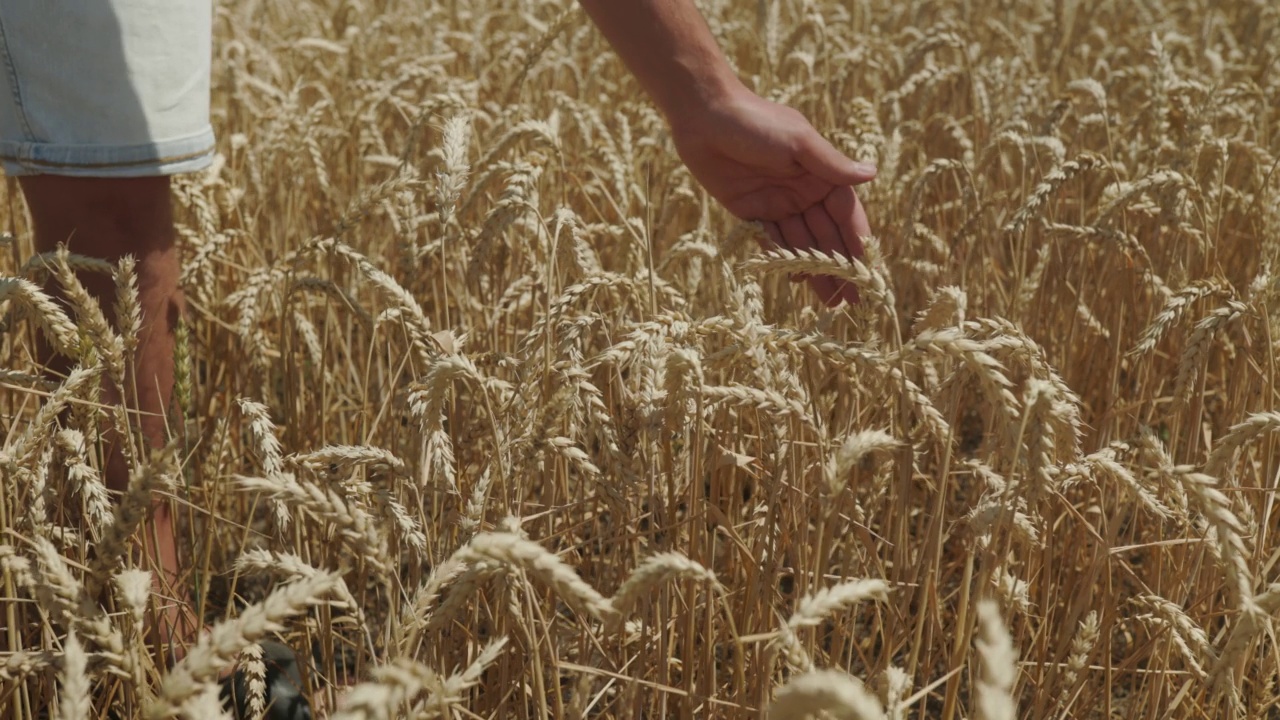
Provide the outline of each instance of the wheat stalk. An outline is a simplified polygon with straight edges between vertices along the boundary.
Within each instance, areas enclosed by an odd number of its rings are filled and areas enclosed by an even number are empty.
[[[59,698],[59,720],[88,720],[91,710],[90,682],[86,672],[88,657],[74,631],[69,633],[65,646],[61,676],[62,688]]]
[[[615,626],[628,616],[645,595],[653,592],[656,588],[678,579],[687,579],[710,584],[715,590],[720,591],[720,585],[714,573],[695,561],[677,553],[660,553],[645,560],[632,572],[618,589],[608,603],[614,615],[610,620]]]
[[[785,653],[789,664],[801,671],[813,671],[813,663],[800,641],[797,633],[801,628],[818,626],[828,615],[868,600],[886,602],[888,598],[888,585],[884,581],[859,579],[844,582],[818,591],[804,597],[780,632],[778,643]]]
[[[850,720],[879,720],[885,717],[881,704],[874,696],[867,691],[858,679],[841,672],[830,670],[814,670],[795,677],[776,691],[766,713],[767,718],[782,720],[799,719],[809,717],[821,717],[823,713]]]
[[[1182,316],[1196,300],[1218,294],[1223,290],[1221,284],[1215,281],[1199,281],[1190,284],[1170,296],[1162,309],[1143,332],[1134,347],[1128,353],[1132,355],[1143,355],[1151,352],[1168,331]]]
[[[0,279],[0,302],[11,300],[20,303],[27,309],[57,352],[70,357],[79,357],[79,331],[60,306],[56,303],[35,284],[25,279],[8,277]]]
[[[480,561],[496,562],[515,569],[526,571],[547,583],[565,600],[597,618],[604,618],[612,612],[612,604],[584,581],[560,559],[534,542],[510,533],[482,533],[474,538],[459,554],[459,559],[467,562]]]
[[[1000,616],[999,609],[993,601],[981,601],[977,607],[978,623],[978,637],[975,643],[979,655],[981,670],[974,690],[974,717],[984,720],[1011,720],[1017,717],[1016,703],[1012,695],[1018,672],[1016,664],[1017,654],[1008,630]]]
[[[1226,306],[1217,309],[1196,323],[1180,358],[1176,379],[1174,396],[1185,402],[1191,398],[1194,382],[1204,364],[1209,347],[1216,335],[1221,329],[1237,320],[1248,310],[1243,303],[1229,300]]]
[[[134,469],[129,478],[129,483],[122,498],[117,501],[111,523],[103,529],[98,545],[98,552],[91,565],[87,578],[87,593],[95,597],[111,575],[125,566],[133,536],[151,510],[155,492],[173,489],[176,471],[177,446],[172,444],[167,447],[155,452],[147,462]]]
[[[1138,619],[1146,621],[1168,629],[1170,640],[1197,676],[1205,679],[1208,675],[1204,668],[1205,660],[1216,660],[1207,633],[1179,605],[1159,596],[1147,594],[1138,598],[1134,601],[1151,609],[1150,613],[1139,615]]]
[[[1089,660],[1099,637],[1099,617],[1096,610],[1091,610],[1080,624],[1072,641],[1066,665],[1061,678],[1061,692],[1055,704],[1055,709],[1061,713],[1065,713],[1071,702],[1071,693],[1082,673],[1087,669]]]
[[[333,716],[334,720],[382,720],[398,716],[404,706],[413,703],[416,697],[425,691],[433,695],[418,712],[424,717],[449,716],[451,706],[459,702],[463,691],[477,684],[483,671],[495,662],[506,644],[506,639],[502,638],[488,644],[464,671],[444,678],[420,663],[405,659],[399,659],[375,669],[372,680],[358,685],[350,691],[345,700],[343,709]]]
[[[1224,478],[1229,465],[1239,451],[1262,435],[1280,429],[1280,412],[1263,412],[1250,415],[1244,421],[1233,426],[1227,432],[1217,443],[1210,454],[1205,466],[1205,473],[1213,477]]]

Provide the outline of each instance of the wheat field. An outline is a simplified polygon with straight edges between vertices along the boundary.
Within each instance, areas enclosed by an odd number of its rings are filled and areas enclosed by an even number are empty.
[[[1280,6],[1266,1],[706,0],[699,5],[735,69],[758,94],[797,107],[848,156],[878,164],[878,179],[858,188],[876,234],[861,261],[759,251],[755,226],[735,220],[706,196],[677,158],[663,121],[579,8],[565,0],[224,0],[216,4],[213,108],[220,153],[213,169],[174,181],[189,313],[179,337],[170,445],[135,455],[129,493],[110,499],[99,474],[102,428],[125,422],[99,390],[135,341],[130,270],[71,257],[35,259],[17,184],[8,181],[0,222],[10,232],[1,264],[0,474],[0,716],[215,718],[217,672],[235,662],[261,674],[259,641],[276,636],[299,649],[318,717],[587,718],[1280,718],[1277,321],[1280,296]],[[157,596],[129,546],[155,493],[175,504],[192,595],[213,631],[172,671],[158,670],[140,639]],[[74,291],[65,309],[42,289],[75,271],[116,273],[120,322]],[[832,273],[858,284],[860,304],[827,309],[791,274]],[[32,360],[41,337],[77,359],[70,376],[47,378]]]

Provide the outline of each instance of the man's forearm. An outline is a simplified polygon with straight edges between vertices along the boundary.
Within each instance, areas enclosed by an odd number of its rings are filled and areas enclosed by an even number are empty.
[[[579,0],[582,6],[668,120],[685,108],[705,107],[706,103],[728,95],[742,87],[692,0]]]

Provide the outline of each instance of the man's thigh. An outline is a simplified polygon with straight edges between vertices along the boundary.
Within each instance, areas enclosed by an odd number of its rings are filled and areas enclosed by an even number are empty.
[[[10,175],[51,174],[103,177],[131,177],[169,174],[198,169],[211,162],[214,138],[209,122],[209,103],[212,13],[210,0],[3,0],[0,4],[0,66],[5,86],[0,87],[0,161]]]

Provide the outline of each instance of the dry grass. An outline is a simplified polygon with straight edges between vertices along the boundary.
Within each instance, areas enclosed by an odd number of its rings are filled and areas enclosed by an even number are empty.
[[[735,68],[763,95],[795,105],[852,157],[879,163],[879,178],[859,190],[879,236],[860,263],[754,252],[753,231],[716,208],[677,160],[661,120],[582,14],[565,2],[219,2],[213,106],[221,141],[216,167],[176,183],[190,317],[181,332],[171,446],[155,456],[135,451],[129,494],[109,505],[100,476],[101,431],[124,418],[97,390],[104,379],[121,383],[137,333],[133,267],[104,268],[70,254],[33,259],[27,220],[12,182],[1,215],[12,234],[0,279],[3,445],[0,451],[0,705],[25,720],[49,703],[57,717],[209,717],[209,681],[271,632],[304,649],[311,695],[334,708],[334,676],[363,679],[342,716],[591,717],[921,717],[1128,718],[1272,717],[1278,712],[1277,579],[1277,251],[1280,247],[1280,6],[1265,2],[702,2]],[[168,675],[138,641],[149,579],[127,548],[154,493],[176,503],[194,598],[217,629]],[[858,282],[863,304],[829,312],[786,275],[826,270]],[[122,326],[108,327],[71,270],[115,272]],[[38,336],[78,360],[71,377],[49,384],[32,361]],[[39,289],[46,280],[69,284],[67,310]]]

